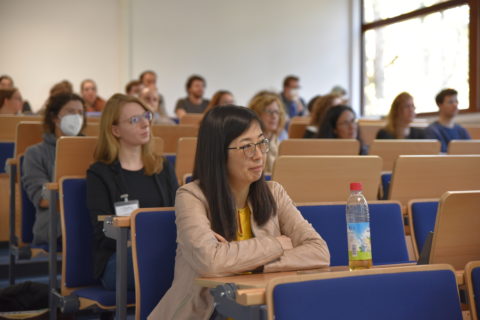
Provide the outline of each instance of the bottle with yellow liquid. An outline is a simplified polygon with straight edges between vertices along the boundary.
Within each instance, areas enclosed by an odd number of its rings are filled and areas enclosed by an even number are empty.
[[[350,270],[371,268],[372,264],[372,259],[370,235],[369,210],[367,202],[362,192],[362,183],[350,183],[350,195],[347,201],[346,210],[347,231],[348,239],[348,244],[349,266]]]

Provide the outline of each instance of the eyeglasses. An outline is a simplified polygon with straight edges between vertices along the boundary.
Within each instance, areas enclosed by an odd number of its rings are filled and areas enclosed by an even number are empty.
[[[126,120],[124,121],[128,121],[130,124],[135,125],[136,125],[143,119],[148,120],[146,121],[151,122],[153,119],[153,114],[151,111],[147,111],[142,114],[133,116]]]
[[[243,150],[245,156],[249,158],[250,158],[254,156],[256,151],[256,147],[258,146],[261,152],[265,154],[269,151],[269,140],[267,139],[263,139],[263,140],[257,143],[250,143],[243,146],[237,147],[232,147],[226,148],[230,150],[232,149],[236,149]]]
[[[357,124],[357,120],[355,119],[351,119],[353,120],[348,120],[340,122],[337,123],[337,127],[343,127],[356,126]]]
[[[281,113],[277,110],[268,110],[268,109],[264,111],[265,113],[271,116],[275,115],[279,115]]]

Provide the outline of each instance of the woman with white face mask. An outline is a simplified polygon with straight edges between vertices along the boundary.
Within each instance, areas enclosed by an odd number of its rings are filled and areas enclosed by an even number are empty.
[[[43,188],[44,184],[53,181],[56,144],[57,139],[62,136],[79,136],[86,125],[85,110],[85,104],[81,97],[75,94],[69,93],[61,93],[50,97],[46,107],[43,121],[44,133],[42,142],[28,148],[25,153],[23,165],[23,173],[22,182],[29,198],[35,207],[36,211],[36,219],[33,228],[33,244],[37,245],[40,244],[48,243],[48,224],[49,212],[48,214],[49,203],[46,197],[46,192]],[[61,234],[59,227],[58,234]]]

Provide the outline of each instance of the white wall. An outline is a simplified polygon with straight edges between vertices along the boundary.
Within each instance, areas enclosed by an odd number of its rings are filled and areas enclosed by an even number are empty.
[[[0,52],[0,74],[7,74],[13,77],[15,84],[19,88],[24,98],[28,99],[34,109],[39,109],[48,96],[49,90],[54,83],[67,79],[73,83],[75,91],[79,91],[80,82],[86,78],[92,78],[97,81],[100,94],[106,98],[124,86],[119,77],[121,71],[120,62],[120,42],[119,27],[120,19],[119,4],[117,0],[84,0],[80,1],[70,0],[44,0],[40,1],[30,0],[0,0],[0,39],[2,39]]]
[[[225,0],[210,0],[194,1],[188,0],[166,1],[137,0],[132,2],[131,20],[132,62],[132,75],[136,76],[145,69],[152,68],[159,74],[158,86],[167,101],[167,109],[173,110],[176,100],[185,95],[184,85],[187,77],[193,73],[202,74],[207,80],[207,96],[211,96],[218,89],[232,90],[238,104],[245,105],[253,94],[262,89],[280,90],[283,78],[288,74],[295,74],[301,77],[302,96],[308,99],[319,93],[327,93],[336,83],[349,89],[349,75],[349,1],[309,0],[286,1],[270,0],[245,0],[241,1]]]
[[[2,44],[0,59],[0,74],[10,74],[24,95],[37,110],[45,100],[52,85],[65,78],[72,81],[77,91],[81,80],[88,77],[97,81],[100,95],[106,98],[118,91],[122,92],[127,81],[137,77],[144,69],[153,69],[159,74],[158,87],[166,98],[167,108],[172,115],[176,99],[185,95],[184,86],[187,77],[193,73],[199,73],[207,79],[207,97],[219,89],[227,89],[233,92],[239,104],[246,104],[253,94],[262,89],[280,90],[283,77],[289,73],[301,76],[302,96],[307,99],[319,93],[325,93],[338,83],[351,92],[353,74],[348,70],[352,67],[351,42],[351,0],[299,0],[295,1],[275,0],[201,0],[100,0],[63,0],[0,0],[0,37]]]

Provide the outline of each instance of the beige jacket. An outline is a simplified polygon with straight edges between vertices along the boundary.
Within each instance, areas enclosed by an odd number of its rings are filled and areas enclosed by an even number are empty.
[[[272,272],[316,268],[329,265],[330,257],[326,243],[307,221],[303,218],[281,185],[275,182],[268,183],[278,207],[277,214],[263,226],[258,226],[252,216],[251,225],[255,238],[247,240],[222,243],[217,241],[210,226],[207,202],[202,191],[195,181],[180,188],[177,192],[175,206],[176,210],[177,244],[174,279],[171,287],[147,319],[209,319],[213,311],[213,299],[208,290],[195,284],[194,280],[199,277],[207,277],[224,276],[255,269],[264,264],[264,272]],[[285,235],[291,239],[294,249],[284,251],[276,236]]]

